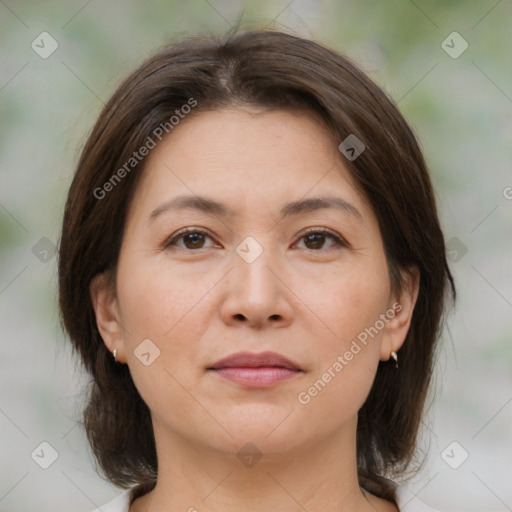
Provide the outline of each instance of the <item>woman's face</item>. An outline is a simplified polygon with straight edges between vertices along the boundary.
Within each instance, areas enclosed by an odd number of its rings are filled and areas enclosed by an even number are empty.
[[[240,108],[195,114],[184,120],[148,154],[142,177],[129,211],[118,266],[116,295],[110,298],[105,288],[91,288],[100,332],[110,351],[117,347],[117,360],[128,365],[136,386],[151,412],[158,446],[164,439],[182,441],[234,453],[250,442],[263,452],[275,453],[306,446],[344,431],[355,432],[356,416],[372,385],[379,359],[388,360],[391,350],[398,351],[406,335],[412,310],[407,298],[392,295],[383,245],[376,216],[358,193],[329,130],[310,114],[278,111],[264,113]],[[266,368],[213,369],[217,361],[242,351],[257,354],[270,350],[293,361],[301,371]]]

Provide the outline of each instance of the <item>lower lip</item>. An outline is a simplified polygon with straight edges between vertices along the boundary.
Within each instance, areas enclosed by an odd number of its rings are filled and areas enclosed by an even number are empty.
[[[286,380],[302,372],[280,367],[231,367],[212,370],[217,374],[240,385],[248,387],[259,388],[269,387]]]

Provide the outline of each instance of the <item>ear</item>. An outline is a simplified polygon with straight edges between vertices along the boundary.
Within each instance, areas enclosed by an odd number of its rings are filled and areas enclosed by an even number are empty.
[[[392,351],[398,352],[405,340],[410,326],[414,309],[419,292],[420,278],[420,273],[416,266],[401,272],[403,281],[403,285],[402,290],[399,294],[395,293],[391,294],[386,317],[389,319],[385,326],[382,339],[380,351],[380,360],[385,361],[390,359]]]
[[[92,302],[95,313],[96,321],[100,334],[108,350],[113,353],[114,349],[117,349],[116,358],[117,362],[126,363],[124,338],[122,325],[120,321],[119,307],[115,291],[108,274],[103,273],[95,276],[91,282],[89,289]]]

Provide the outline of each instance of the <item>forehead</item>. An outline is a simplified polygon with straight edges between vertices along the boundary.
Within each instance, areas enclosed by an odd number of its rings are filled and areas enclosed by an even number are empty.
[[[239,165],[241,171],[247,168],[263,171],[263,164],[268,168],[272,162],[280,163],[299,164],[303,159],[303,151],[313,152],[310,158],[320,159],[319,164],[332,161],[336,145],[333,134],[314,112],[281,110],[275,111],[265,111],[246,108],[231,108],[219,110],[195,113],[181,121],[157,146],[150,154],[147,162],[149,166],[162,158],[164,153],[176,160],[186,157],[188,164],[198,163],[207,169],[217,163]],[[258,155],[258,160],[253,160],[254,155]]]
[[[270,111],[237,108],[195,113],[181,121],[146,157],[143,174],[136,190],[134,210],[147,216],[149,208],[153,209],[162,202],[183,194],[222,198],[223,202],[249,210],[257,205],[280,208],[282,204],[308,195],[323,196],[334,191],[340,192],[347,201],[361,203],[361,199],[350,174],[343,164],[333,134],[318,116],[310,112]]]

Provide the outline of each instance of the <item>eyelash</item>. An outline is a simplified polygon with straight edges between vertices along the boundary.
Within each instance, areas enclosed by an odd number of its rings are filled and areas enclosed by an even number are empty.
[[[299,237],[300,240],[312,234],[320,234],[330,238],[335,242],[334,247],[343,247],[347,248],[351,246],[345,239],[333,232],[324,228],[311,228]],[[201,229],[190,228],[186,228],[172,235],[164,243],[164,248],[167,248],[173,245],[182,237],[189,234],[197,234],[204,235],[212,239],[213,239],[207,232]],[[322,249],[314,250],[316,249],[308,249],[313,252],[322,252]],[[188,251],[194,251],[194,249],[184,249]],[[198,250],[203,248],[199,248]]]

